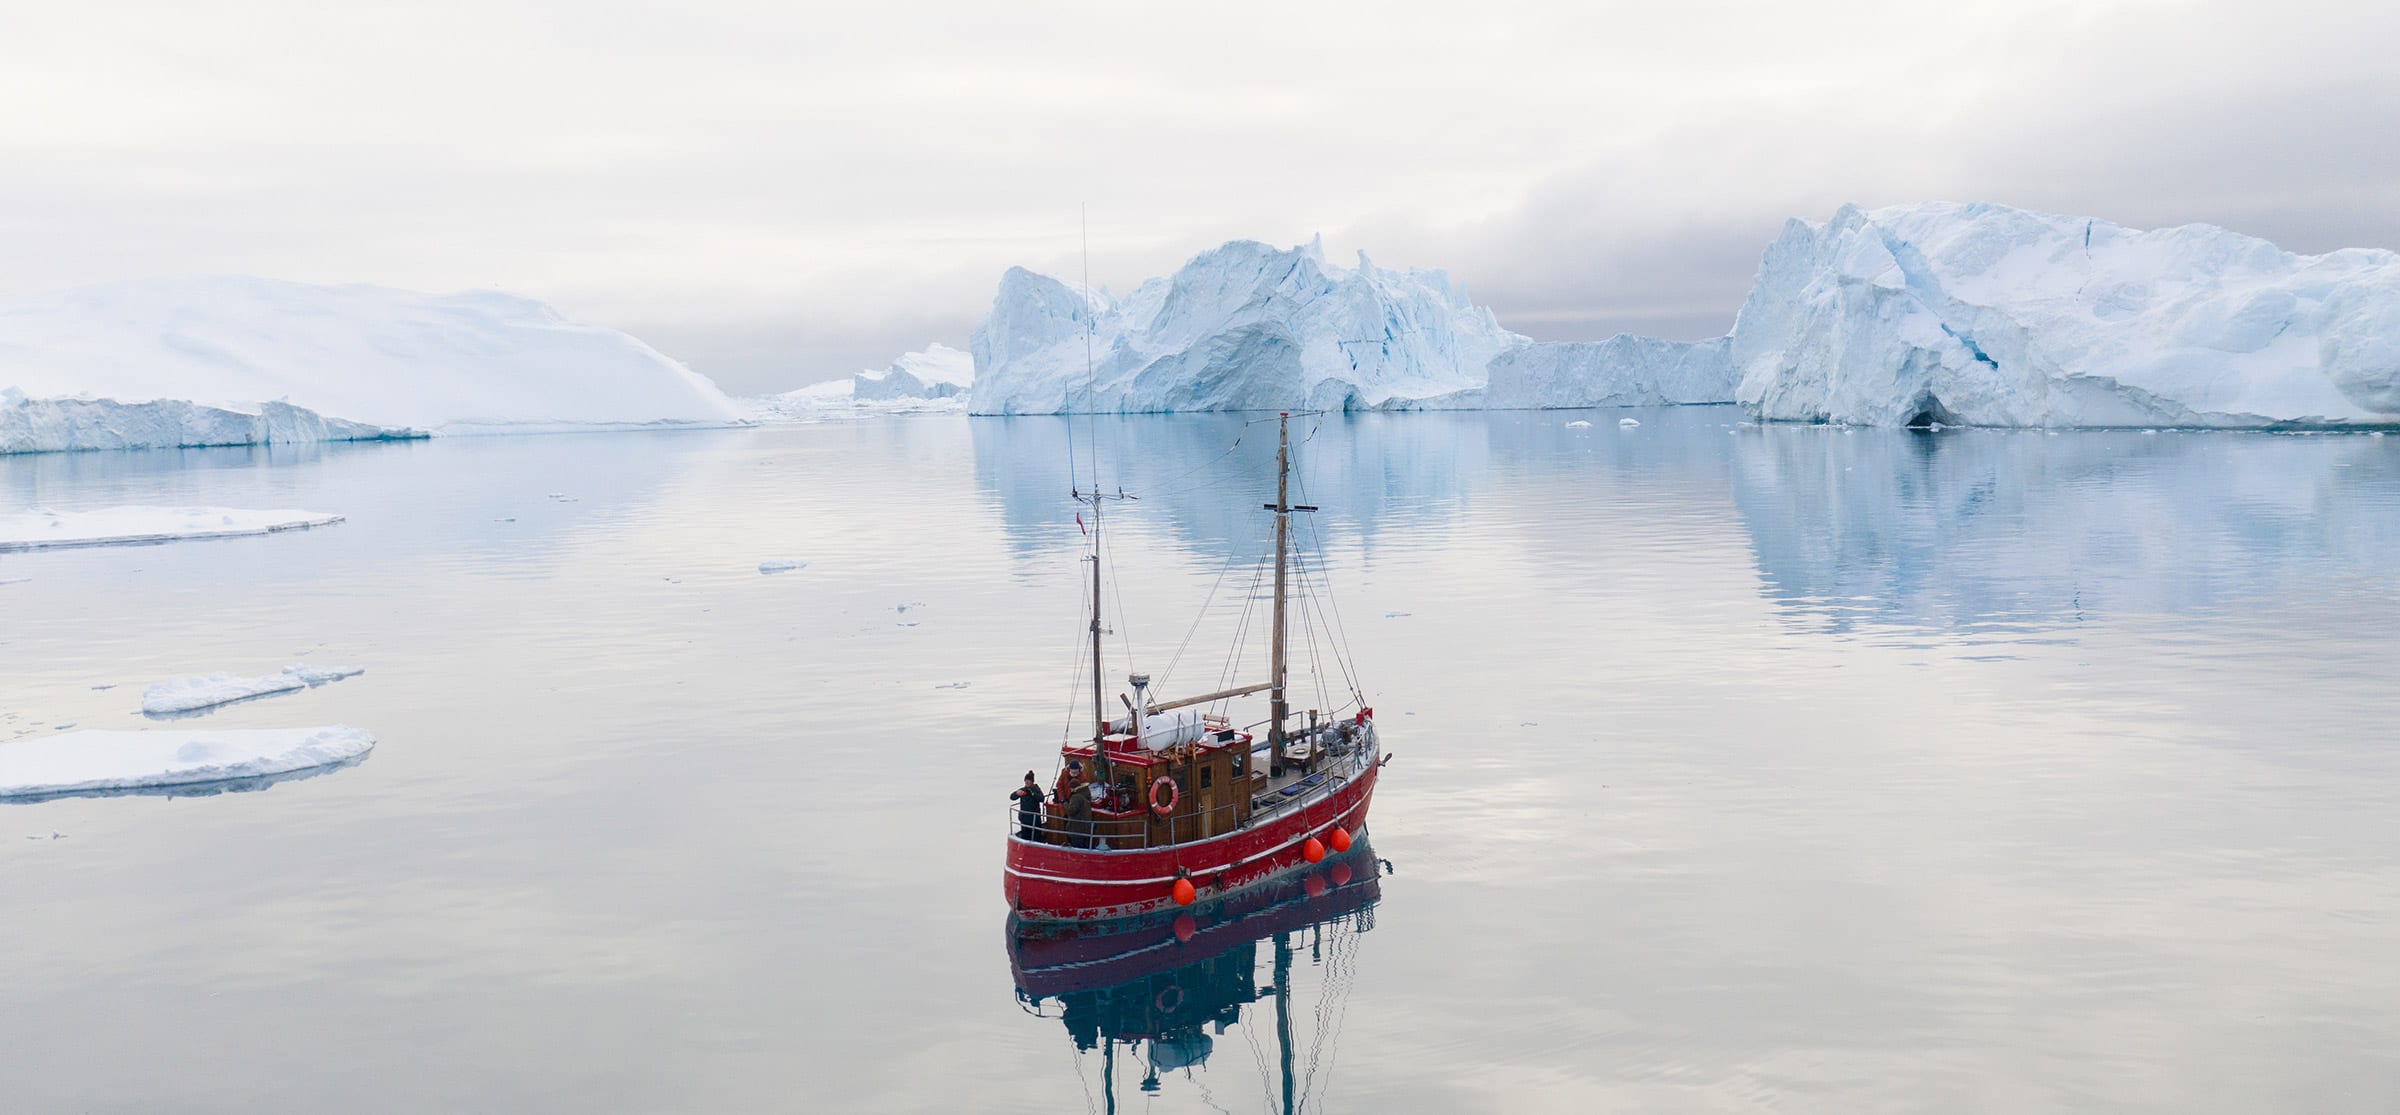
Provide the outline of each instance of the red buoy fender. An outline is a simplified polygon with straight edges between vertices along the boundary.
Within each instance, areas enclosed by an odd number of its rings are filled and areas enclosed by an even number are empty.
[[[1179,787],[1170,776],[1162,776],[1152,782],[1150,790],[1150,805],[1153,812],[1160,817],[1165,817],[1171,814],[1180,797]],[[1161,800],[1161,789],[1165,791],[1165,800]]]
[[[1171,897],[1178,906],[1190,906],[1196,899],[1196,887],[1187,879],[1178,877],[1171,889]]]

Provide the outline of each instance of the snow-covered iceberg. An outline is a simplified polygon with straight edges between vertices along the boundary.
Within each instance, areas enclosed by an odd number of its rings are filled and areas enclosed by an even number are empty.
[[[354,728],[337,725],[317,728],[201,731],[75,731],[0,745],[0,799],[33,799],[273,780],[306,771],[329,769],[358,762],[375,746],[374,736]]]
[[[969,410],[987,415],[1298,408],[1359,409],[1406,403],[1481,388],[1491,358],[1528,340],[1501,327],[1488,309],[1477,307],[1439,270],[1388,271],[1361,255],[1354,269],[1328,264],[1318,243],[1287,250],[1238,240],[1197,256],[1171,277],[1150,279],[1120,299],[1017,267],[1003,275],[992,310],[972,338],[975,374]],[[1086,363],[1086,325],[1091,326],[1089,375]]]
[[[110,545],[135,545],[255,535],[302,529],[342,522],[342,515],[302,510],[257,510],[214,507],[161,507],[135,505],[80,511],[53,511],[42,507],[0,516],[0,552],[38,550]]]
[[[847,379],[826,382],[775,395],[737,400],[751,419],[764,422],[805,422],[839,418],[962,411],[974,371],[971,354],[936,343],[921,351],[904,354],[885,369],[861,372]]]
[[[326,418],[309,409],[280,402],[261,403],[253,412],[201,405],[176,399],[124,404],[108,399],[27,399],[20,390],[0,388],[0,454],[89,450],[308,444],[332,441],[394,440],[424,437],[424,432]]]
[[[2400,422],[2400,255],[2358,248],[2309,257],[2285,252],[2265,241],[2202,224],[2140,232],[2095,219],[2047,215],[1988,204],[1925,203],[1868,211],[1846,206],[1824,224],[1793,220],[1767,251],[1731,338],[1738,400],[1761,418],[1891,425],[1931,422],[2000,426],[2254,426]]]
[[[363,285],[329,286],[241,277],[117,281],[0,301],[0,388],[14,388],[29,400],[113,400],[119,404],[173,401],[264,416],[263,404],[280,401],[344,423],[445,432],[522,428],[578,428],[675,423],[720,424],[739,420],[738,408],[711,381],[623,332],[571,321],[541,302],[495,291],[434,295]]]

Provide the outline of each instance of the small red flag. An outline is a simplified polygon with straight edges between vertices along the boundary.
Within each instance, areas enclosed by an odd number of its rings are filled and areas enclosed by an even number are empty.
[[[1075,514],[1075,520],[1080,530],[1084,533],[1088,535],[1088,529],[1084,524],[1079,512]]]

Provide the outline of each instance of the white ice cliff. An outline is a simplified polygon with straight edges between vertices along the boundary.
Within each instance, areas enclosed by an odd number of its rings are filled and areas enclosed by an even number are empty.
[[[1605,341],[1537,343],[1506,350],[1491,360],[1481,406],[1490,409],[1548,409],[1714,403],[1731,401],[1735,381],[1726,338],[1684,343],[1621,333]]]
[[[0,388],[0,453],[12,453],[250,445],[286,445],[336,441],[380,440],[422,437],[422,432],[325,418],[312,410],[279,402],[260,403],[254,413],[174,400],[122,403],[111,400],[66,398],[27,399],[15,388]]]
[[[108,447],[112,439],[132,444],[214,444],[230,412],[268,418],[264,403],[281,402],[343,424],[453,432],[481,428],[577,427],[734,421],[738,409],[712,382],[625,333],[571,321],[540,302],[495,291],[434,295],[361,285],[325,286],[235,276],[113,282],[0,301],[0,384],[56,414],[59,399],[113,400],[117,405],[179,400],[199,405],[191,412],[163,406],[137,418],[92,409],[62,416],[70,430],[44,434],[34,447]],[[146,422],[168,427],[121,438],[91,424],[105,421]],[[21,423],[52,422],[39,414]]]
[[[2315,256],[2294,255],[2262,240],[2199,224],[2145,232],[2094,219],[2054,216],[1986,204],[1929,203],[1866,211],[1846,206],[1823,224],[1792,220],[1767,251],[1731,338],[1739,401],[1761,418],[1885,425],[1932,422],[1998,426],[2247,426],[2400,422],[2400,255],[2356,248]]]

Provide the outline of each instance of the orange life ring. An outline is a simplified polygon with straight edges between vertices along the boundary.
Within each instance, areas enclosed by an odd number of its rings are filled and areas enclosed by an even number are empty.
[[[1171,1014],[1177,1011],[1184,1002],[1185,996],[1183,989],[1177,985],[1171,985],[1154,997],[1154,1006],[1160,1013]],[[1168,1001],[1171,994],[1172,1002]]]
[[[1151,809],[1158,816],[1165,817],[1172,813],[1180,797],[1179,787],[1170,776],[1162,776],[1151,783],[1149,796]],[[1160,791],[1162,787],[1166,792],[1165,802],[1160,802]]]

